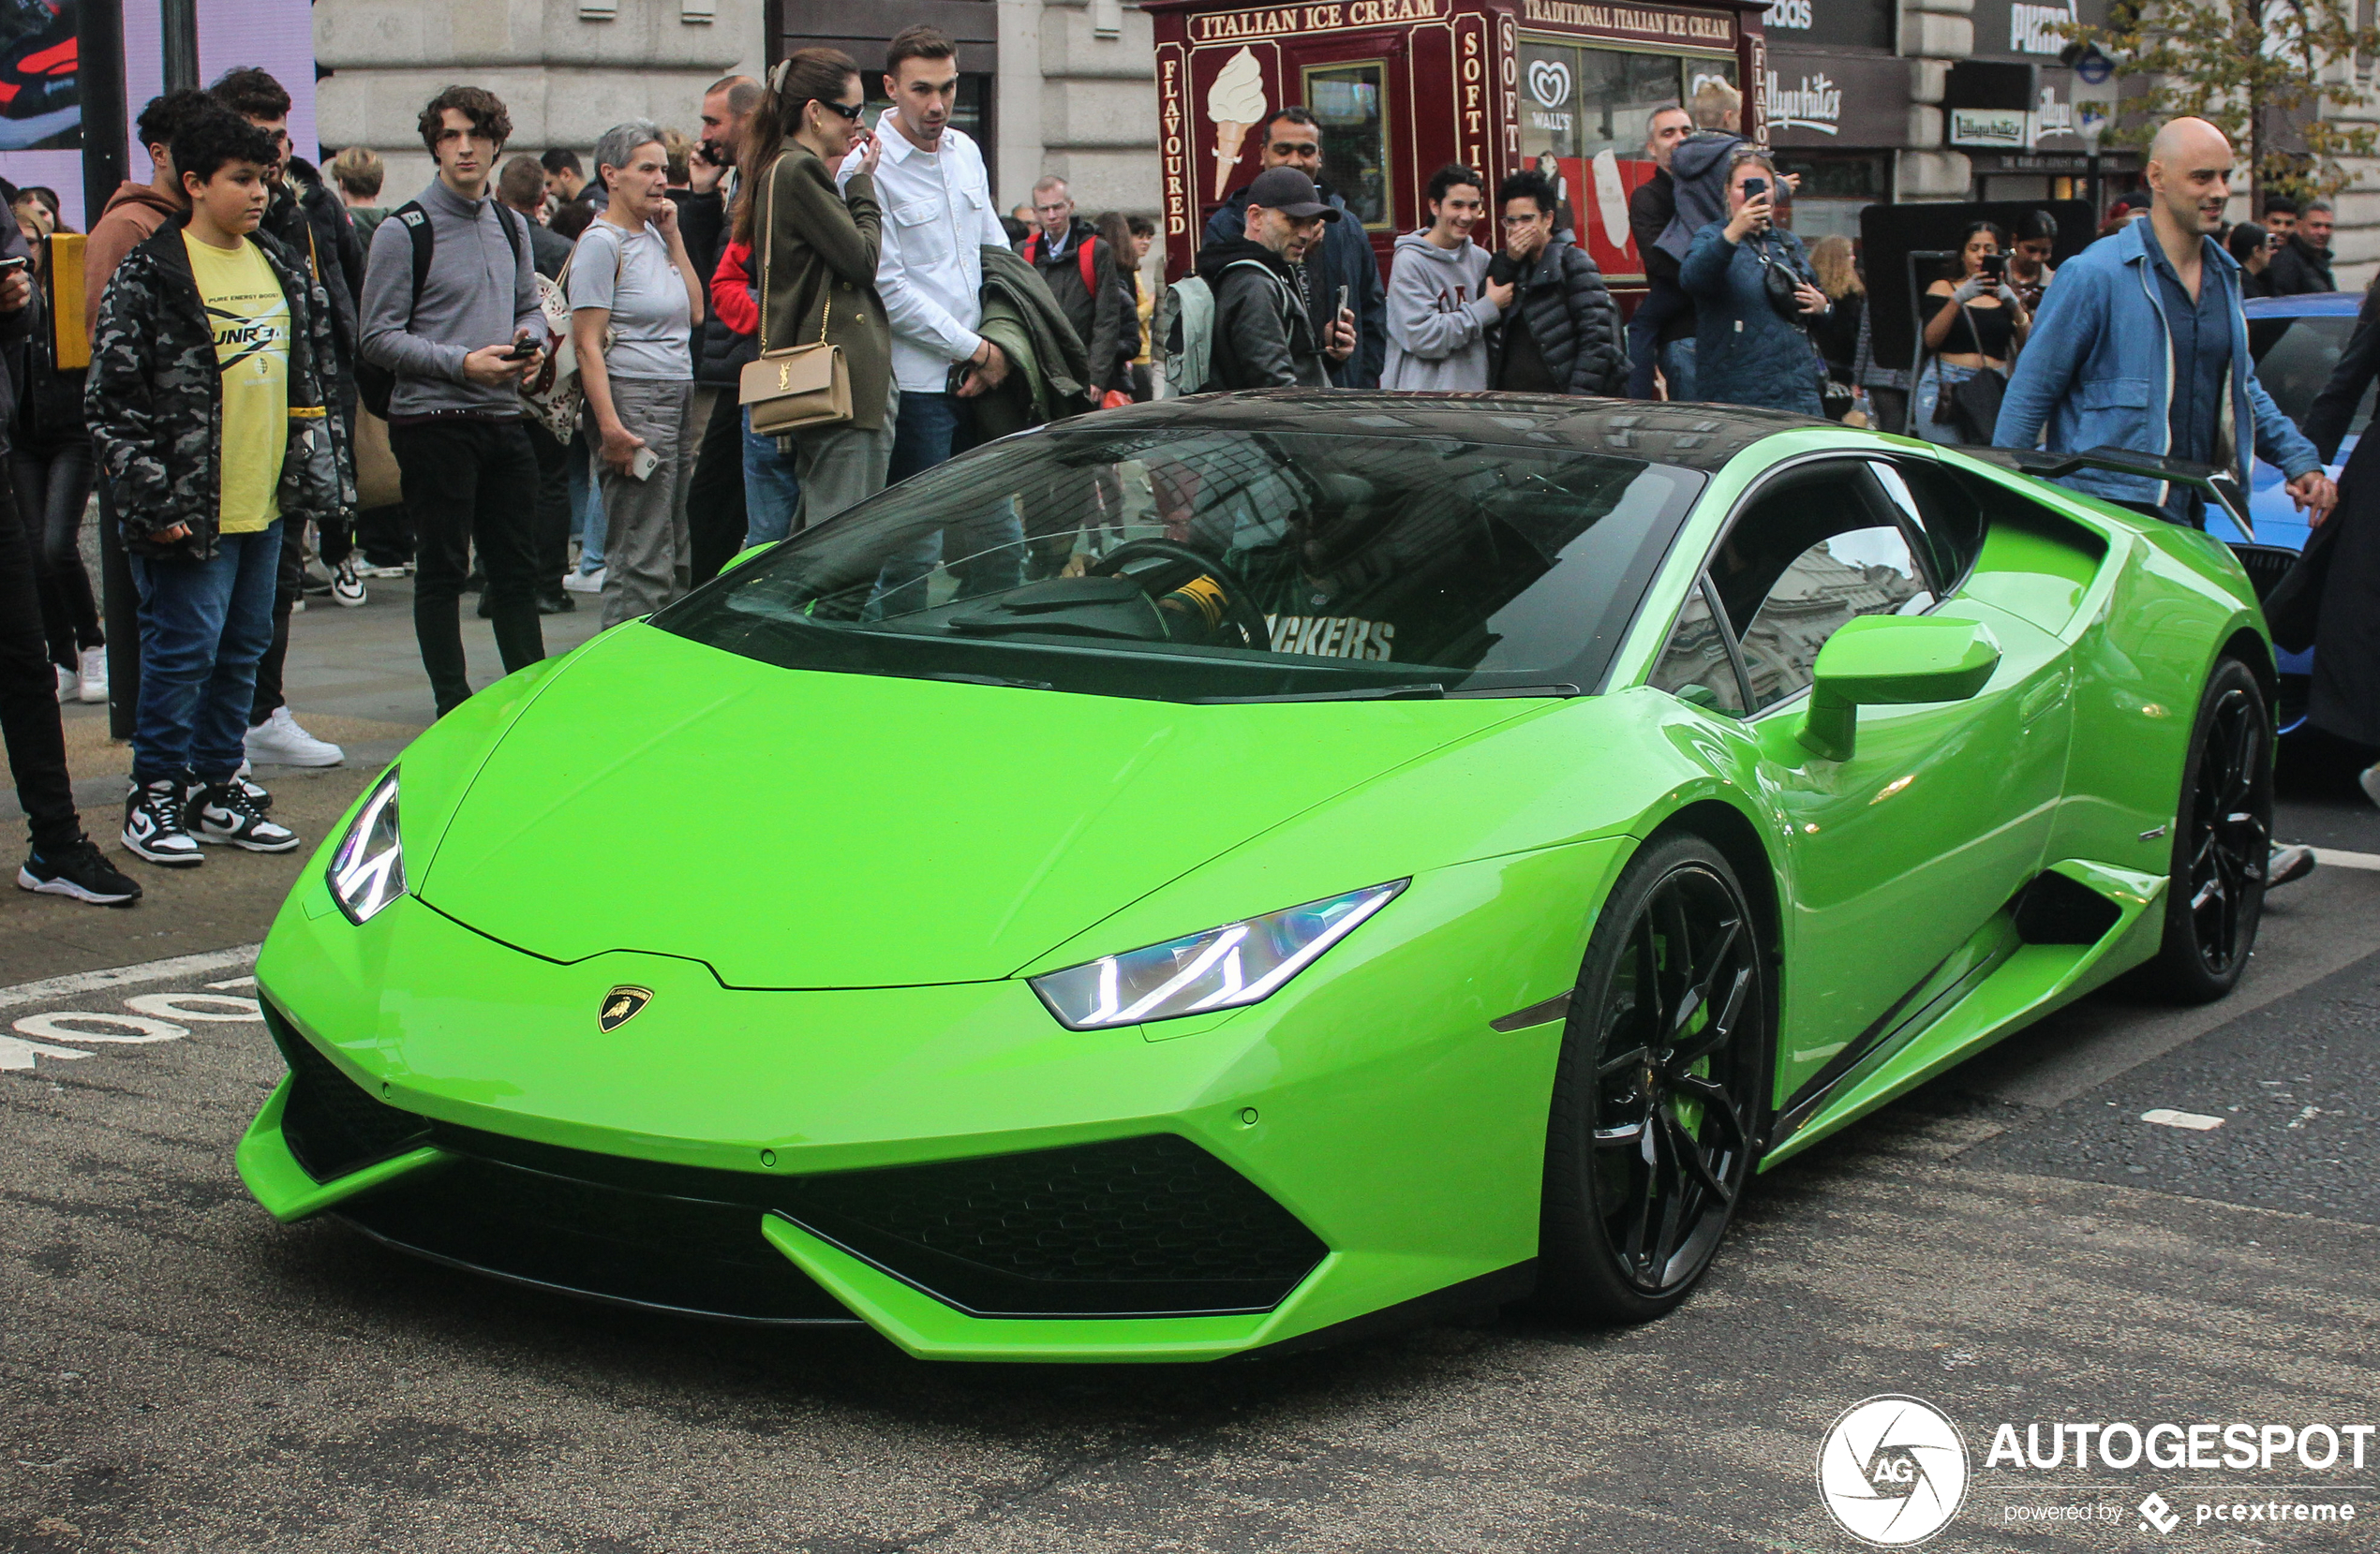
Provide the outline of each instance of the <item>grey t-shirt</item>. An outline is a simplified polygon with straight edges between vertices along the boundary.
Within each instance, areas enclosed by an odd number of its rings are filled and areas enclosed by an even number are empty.
[[[693,375],[689,345],[691,316],[688,293],[662,238],[648,225],[633,234],[601,217],[589,225],[577,243],[567,288],[571,309],[608,308],[616,341],[603,353],[609,375],[617,378],[670,381],[690,380]]]

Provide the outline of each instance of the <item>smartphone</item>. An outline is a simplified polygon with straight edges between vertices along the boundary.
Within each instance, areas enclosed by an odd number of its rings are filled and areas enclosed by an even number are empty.
[[[1748,202],[1762,198],[1767,194],[1770,185],[1766,179],[1758,176],[1745,179],[1742,185],[1745,198]]]
[[[647,481],[657,468],[660,461],[658,455],[648,448],[639,448],[633,451],[628,468],[629,476],[640,481]]]
[[[509,361],[526,361],[537,354],[540,348],[539,343],[533,339],[526,339],[515,344],[511,349],[504,353],[502,359]]]
[[[1980,262],[1983,274],[1990,280],[1997,283],[2004,278],[2007,259],[2005,254],[1995,253],[1985,256]]]
[[[0,277],[26,268],[29,261],[23,255],[0,259]]]

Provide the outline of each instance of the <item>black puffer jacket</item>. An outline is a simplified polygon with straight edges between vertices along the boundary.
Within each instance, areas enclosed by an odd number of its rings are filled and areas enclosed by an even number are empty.
[[[1523,310],[1530,333],[1551,376],[1569,394],[1614,396],[1624,393],[1629,369],[1617,311],[1594,259],[1559,230],[1541,250],[1525,278],[1502,252],[1490,265],[1489,279],[1517,284],[1515,306]]]

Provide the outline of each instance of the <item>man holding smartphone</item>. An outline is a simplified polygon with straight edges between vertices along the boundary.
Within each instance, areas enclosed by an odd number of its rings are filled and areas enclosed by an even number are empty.
[[[414,612],[417,641],[440,717],[471,695],[459,624],[459,600],[475,540],[486,578],[488,608],[504,669],[508,673],[544,657],[537,601],[536,511],[537,462],[525,427],[518,386],[540,362],[548,333],[539,303],[528,223],[491,196],[490,184],[512,123],[501,100],[477,87],[450,87],[434,97],[422,112],[418,127],[438,166],[437,175],[416,199],[394,212],[374,232],[363,296],[361,353],[393,375],[388,421],[407,509],[419,537]]]

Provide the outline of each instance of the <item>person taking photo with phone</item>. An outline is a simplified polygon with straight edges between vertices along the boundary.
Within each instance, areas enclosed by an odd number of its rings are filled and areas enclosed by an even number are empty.
[[[1831,308],[1797,236],[1775,226],[1773,194],[1778,175],[1766,155],[1747,146],[1734,151],[1727,177],[1728,218],[1707,223],[1697,231],[1679,271],[1680,285],[1696,303],[1696,396],[1703,401],[1753,406],[1822,416],[1819,360],[1804,326],[1824,319]]]
[[[405,506],[417,538],[414,630],[439,717],[470,696],[458,603],[477,544],[498,654],[508,674],[544,657],[538,613],[535,531],[537,464],[524,423],[518,384],[540,361],[548,330],[538,302],[529,224],[492,196],[497,161],[513,127],[503,102],[483,89],[456,85],[426,103],[416,126],[438,168],[430,184],[375,229],[363,288],[361,355],[389,375],[387,419]]]
[[[641,119],[614,126],[597,141],[594,161],[607,195],[603,209],[582,235],[571,262],[568,284],[573,340],[590,422],[600,438],[599,460],[606,525],[602,625],[605,629],[657,611],[690,585],[692,559],[688,509],[695,439],[691,331],[704,317],[704,285],[686,250],[667,185],[667,157],[658,127]]]
[[[1926,440],[1948,446],[1989,446],[1993,440],[1999,406],[2011,366],[2031,328],[2031,318],[2008,275],[2005,230],[1987,220],[1969,225],[1961,242],[1958,279],[1938,278],[1926,289],[1927,320],[1922,335],[1927,357],[1915,385],[1916,431]]]

